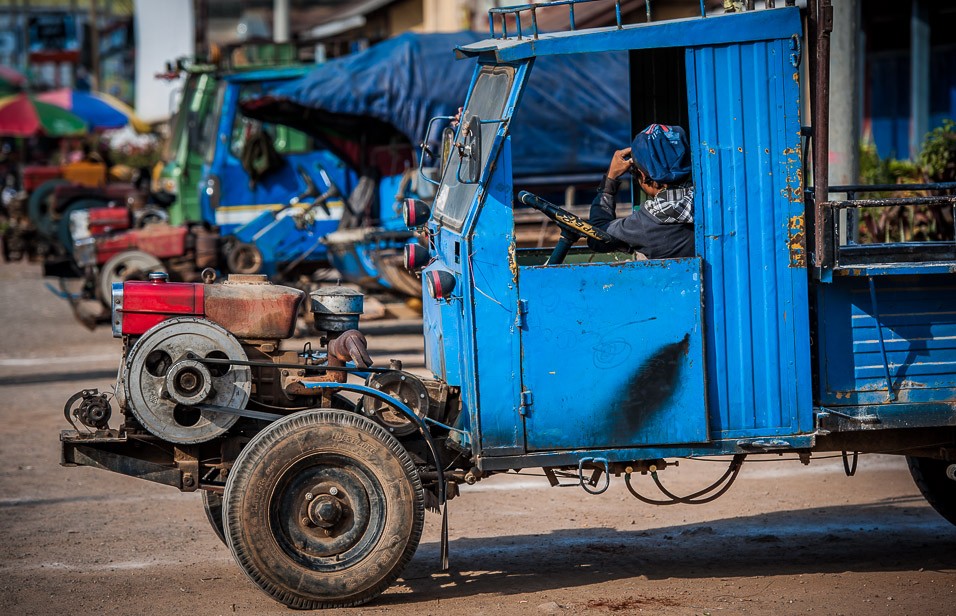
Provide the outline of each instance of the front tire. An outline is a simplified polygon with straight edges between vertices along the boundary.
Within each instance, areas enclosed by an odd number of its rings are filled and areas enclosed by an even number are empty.
[[[308,410],[287,416],[257,434],[237,458],[226,484],[223,513],[228,546],[247,576],[271,597],[290,607],[306,609],[355,606],[365,603],[382,593],[400,574],[417,549],[424,523],[424,494],[418,471],[404,447],[381,426],[355,413],[332,410]]]
[[[912,476],[918,488],[929,504],[949,522],[956,525],[956,481],[947,475],[947,469],[955,463],[929,458],[907,456],[907,462]]]

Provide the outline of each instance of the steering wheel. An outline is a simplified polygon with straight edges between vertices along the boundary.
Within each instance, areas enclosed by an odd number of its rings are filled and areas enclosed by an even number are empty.
[[[610,235],[581,218],[527,191],[521,191],[518,196],[519,201],[541,212],[558,225],[562,229],[561,237],[545,264],[559,264],[563,262],[570,248],[578,239],[585,237],[602,242],[611,242],[615,241]]]
[[[314,198],[316,199],[309,208],[319,206],[325,212],[327,216],[331,216],[330,210],[325,202],[328,198],[328,195],[324,199],[320,199],[321,195],[315,183],[302,165],[297,165],[297,171],[306,186],[306,190],[300,194],[294,197],[290,200],[289,205],[293,206],[307,199]]]

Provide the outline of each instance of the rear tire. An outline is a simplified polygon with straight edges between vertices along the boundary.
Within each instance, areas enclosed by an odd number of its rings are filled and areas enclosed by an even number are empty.
[[[404,447],[380,425],[351,412],[324,409],[297,412],[274,423],[254,437],[236,460],[226,485],[223,514],[228,546],[245,574],[266,593],[287,606],[300,609],[358,606],[378,596],[396,579],[416,551],[424,524],[424,492],[417,469]]]
[[[53,239],[56,233],[56,226],[52,219],[52,198],[57,187],[71,184],[66,179],[52,179],[43,183],[29,195],[27,211],[30,219],[40,234],[49,239]]]
[[[104,207],[108,206],[108,202],[99,199],[87,198],[81,198],[73,201],[64,209],[59,220],[56,225],[57,238],[67,255],[72,255],[74,250],[72,230],[70,223],[70,217],[72,213],[76,211]]]
[[[110,309],[112,298],[112,284],[116,282],[125,282],[129,280],[147,280],[150,273],[155,272],[167,272],[166,268],[158,258],[145,252],[137,250],[128,250],[113,256],[101,267],[97,277],[97,290],[101,303]]]
[[[947,469],[955,463],[929,458],[907,456],[907,462],[915,483],[926,500],[936,511],[952,524],[956,525],[956,481],[947,476]]]

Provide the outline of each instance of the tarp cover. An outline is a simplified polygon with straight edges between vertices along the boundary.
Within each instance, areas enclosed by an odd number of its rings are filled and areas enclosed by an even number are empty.
[[[476,66],[473,59],[455,60],[454,47],[487,38],[486,34],[463,32],[450,34],[403,34],[358,53],[332,60],[313,69],[310,73],[265,97],[242,102],[243,112],[256,119],[287,124],[328,140],[382,140],[395,130],[415,145],[422,142],[430,117],[454,114],[464,101]],[[606,169],[614,150],[627,146],[632,138],[629,132],[627,65],[624,51],[537,58],[527,87],[511,125],[513,174],[519,176],[600,172]]]

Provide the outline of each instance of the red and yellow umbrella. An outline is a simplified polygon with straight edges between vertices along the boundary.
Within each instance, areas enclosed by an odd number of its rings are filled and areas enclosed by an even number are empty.
[[[39,101],[27,94],[19,93],[0,98],[0,136],[17,137],[26,137],[40,134],[55,137],[84,135],[87,131],[87,126],[83,119],[57,106]]]

